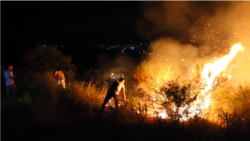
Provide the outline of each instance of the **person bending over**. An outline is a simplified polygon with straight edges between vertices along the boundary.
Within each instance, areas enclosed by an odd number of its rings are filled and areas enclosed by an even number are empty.
[[[117,113],[118,109],[118,96],[122,88],[124,90],[122,91],[123,93],[124,102],[126,102],[125,88],[124,83],[125,83],[125,79],[123,78],[121,78],[117,81],[116,81],[112,84],[107,92],[107,94],[101,108],[99,112],[98,117],[100,116],[102,112],[105,107],[105,106],[109,100],[113,97],[115,102],[116,110]]]

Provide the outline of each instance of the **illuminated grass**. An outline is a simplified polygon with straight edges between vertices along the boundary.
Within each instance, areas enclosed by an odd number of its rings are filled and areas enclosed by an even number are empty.
[[[173,80],[180,77],[180,70],[179,70],[170,64],[167,63],[163,64],[155,64],[148,62],[144,61],[141,65],[137,67],[133,73],[134,78],[138,81],[137,87],[141,89],[147,94],[148,94],[154,97],[155,91],[159,91],[162,86],[167,82],[171,80]]]

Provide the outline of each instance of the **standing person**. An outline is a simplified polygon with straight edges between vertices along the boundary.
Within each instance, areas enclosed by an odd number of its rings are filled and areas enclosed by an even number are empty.
[[[16,88],[14,81],[14,76],[12,70],[13,69],[13,65],[9,65],[7,70],[4,71],[4,76],[6,80],[6,86],[7,96],[9,99],[10,95],[10,91],[12,91],[13,95],[12,94],[12,98],[10,98],[12,102],[15,100],[15,96],[17,91]]]
[[[59,86],[63,88],[67,87],[65,85],[65,77],[61,69],[62,68],[57,68],[59,69],[55,72],[56,84],[57,88]]]
[[[109,100],[113,97],[115,101],[116,109],[116,113],[118,110],[118,96],[120,92],[121,88],[123,88],[123,96],[125,103],[126,101],[125,89],[124,82],[125,84],[125,79],[123,78],[121,78],[117,81],[116,81],[112,84],[107,92],[107,94],[101,108],[99,112],[98,117],[100,116],[105,106]]]

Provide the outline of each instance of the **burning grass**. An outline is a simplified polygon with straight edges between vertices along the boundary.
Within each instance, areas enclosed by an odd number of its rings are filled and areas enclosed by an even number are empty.
[[[133,73],[134,78],[137,80],[137,88],[138,88],[144,91],[144,93],[150,95],[150,96],[154,96],[156,93],[156,91],[159,91],[161,87],[165,84],[165,82],[179,78],[180,78],[180,70],[179,70],[174,66],[168,63],[164,64],[159,63],[157,64],[153,64],[149,62],[146,61],[141,64],[141,65],[137,67]]]
[[[139,66],[138,66],[133,74],[134,78],[138,81],[136,85],[142,94],[141,99],[141,103],[148,105],[148,115],[155,117],[160,116],[161,118],[176,119],[184,118],[187,114],[191,114],[189,110],[191,105],[196,99],[196,98],[203,87],[201,81],[200,82],[201,76],[191,80],[187,80],[176,67],[168,63],[166,64],[153,64],[149,62],[144,62]],[[194,115],[199,113],[192,113],[194,117]]]
[[[198,76],[193,79],[188,79],[184,77],[177,68],[172,65],[168,63],[164,64],[155,64],[148,62],[144,62],[139,66],[136,69],[133,74],[134,77],[137,81],[137,87],[140,88],[145,97],[147,96],[149,100],[143,101],[149,106],[151,115],[154,116],[159,115],[164,118],[172,118],[171,110],[175,113],[175,119],[179,119],[186,120],[195,116],[205,117],[210,112],[208,108],[210,107],[211,100],[212,90],[215,90],[220,83],[224,83],[225,77],[222,73],[230,62],[236,55],[239,50],[244,50],[240,43],[237,44],[233,45],[229,54],[224,56],[216,61],[212,63],[205,64],[202,72],[198,69],[197,74]]]
[[[16,137],[24,139],[28,133],[30,139],[44,139],[38,134],[41,132],[36,132],[38,128],[43,132],[47,133],[47,127],[43,124],[50,125],[54,129],[59,131],[50,135],[55,139],[71,140],[78,139],[96,139],[105,140],[110,138],[105,135],[111,132],[115,133],[117,137],[128,134],[124,139],[169,139],[173,140],[180,139],[188,139],[192,140],[197,139],[206,139],[210,140],[217,139],[249,139],[248,133],[250,128],[249,123],[250,116],[249,113],[250,109],[248,105],[249,99],[250,84],[247,83],[236,88],[230,86],[226,83],[222,83],[213,92],[209,118],[216,114],[222,119],[221,122],[209,120],[196,116],[192,117],[187,121],[179,121],[175,118],[184,118],[176,111],[172,111],[173,116],[172,120],[167,118],[165,119],[160,116],[154,118],[150,118],[151,115],[149,101],[145,104],[143,95],[136,96],[134,92],[126,104],[119,107],[119,112],[116,119],[113,112],[115,110],[110,106],[106,107],[103,115],[100,120],[96,120],[95,116],[100,107],[108,87],[107,85],[100,85],[98,82],[80,83],[73,81],[66,83],[67,89],[56,89],[54,86],[54,80],[52,72],[45,72],[40,80],[35,83],[30,84],[29,94],[32,96],[32,103],[25,103],[23,100],[23,105],[29,106],[31,111],[36,115],[32,118],[21,118],[26,120],[31,119],[35,123],[31,127],[25,126],[26,131],[21,129],[23,124],[15,126],[22,131],[17,133]],[[164,99],[168,98],[170,104],[165,105],[161,103],[162,107],[166,109],[169,105],[174,104],[179,108],[192,103],[193,99],[196,94],[195,92],[191,93],[196,87],[197,93],[200,91],[197,87],[190,86],[198,86],[198,82],[194,80],[190,81],[184,81],[173,79],[176,81],[168,81],[162,85],[163,93],[155,93],[155,95],[162,95]],[[5,129],[4,133],[14,129],[8,128],[5,122],[1,129]],[[14,136],[5,137],[9,134],[4,134],[4,138],[14,139]],[[6,120],[6,109],[3,113],[4,122]],[[169,111],[165,110],[167,115],[171,115]],[[16,113],[12,109],[10,113]],[[67,129],[62,128],[63,124]],[[68,134],[75,135],[70,137]],[[155,106],[160,106],[156,104],[155,98]],[[25,109],[25,106],[20,107]]]
[[[213,120],[223,125],[230,125],[235,123],[239,123],[243,124],[244,123],[250,123],[250,108],[249,104],[250,96],[250,84],[246,83],[245,85],[240,84],[237,86],[232,86],[229,84],[224,84],[214,91],[212,97],[210,97],[214,100],[211,102],[210,111],[210,120]]]
[[[127,90],[128,102],[124,103],[119,106],[119,113],[115,117],[113,102],[105,108],[104,113],[101,119],[97,120],[95,118],[106,94],[108,87],[101,82],[80,83],[76,81],[67,81],[65,89],[56,88],[53,73],[49,71],[44,72],[38,80],[27,83],[28,88],[19,98],[19,104],[33,113],[33,120],[40,124],[47,123],[52,124],[65,122],[69,124],[77,122],[84,123],[84,132],[89,131],[97,134],[107,129],[107,132],[112,132],[117,133],[122,131],[130,135],[132,130],[136,132],[132,137],[141,137],[153,139],[160,136],[169,139],[196,139],[234,139],[241,137],[240,139],[248,139],[250,128],[250,109],[249,105],[250,95],[250,84],[240,85],[237,87],[227,84],[228,76],[222,73],[225,68],[215,73],[214,69],[216,69],[222,65],[216,63],[221,62],[220,59],[213,63],[204,65],[205,69],[198,68],[196,76],[192,79],[188,79],[181,74],[180,70],[171,64],[153,64],[147,61],[138,66],[132,74],[137,83],[130,83],[135,86],[134,90]],[[224,58],[232,59],[235,55],[230,54]],[[222,58],[223,67],[226,67],[225,60]],[[165,136],[165,132],[171,134],[170,136]],[[143,135],[146,133],[152,133],[152,135]],[[3,108],[5,114],[8,109]],[[226,60],[227,65],[231,60]],[[102,81],[109,82],[107,79]]]

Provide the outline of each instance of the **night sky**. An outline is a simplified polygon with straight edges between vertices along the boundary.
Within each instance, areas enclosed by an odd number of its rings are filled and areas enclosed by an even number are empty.
[[[43,2],[2,2],[1,6],[2,38],[2,45],[8,45],[14,43],[29,43],[52,44],[58,44],[67,46],[80,45],[107,44],[126,43],[132,40],[141,40],[136,34],[135,25],[136,19],[140,16],[139,11],[140,2],[62,2]]]
[[[73,62],[81,73],[91,68],[97,68],[98,56],[104,52],[95,49],[94,46],[103,45],[109,46],[118,44],[123,45],[131,43],[131,42],[138,43],[142,41],[148,41],[138,36],[136,28],[136,22],[142,15],[140,12],[140,8],[141,2],[97,2],[93,1],[85,2],[87,1],[67,2],[50,2],[46,1],[40,2],[6,2],[1,2],[1,62],[3,67],[9,64],[16,66],[22,64],[16,60],[20,60],[27,49],[34,48],[36,44],[45,45],[45,44],[50,45],[64,46],[64,48],[58,48],[65,55],[71,56]],[[116,52],[108,52],[110,56],[114,56]]]

